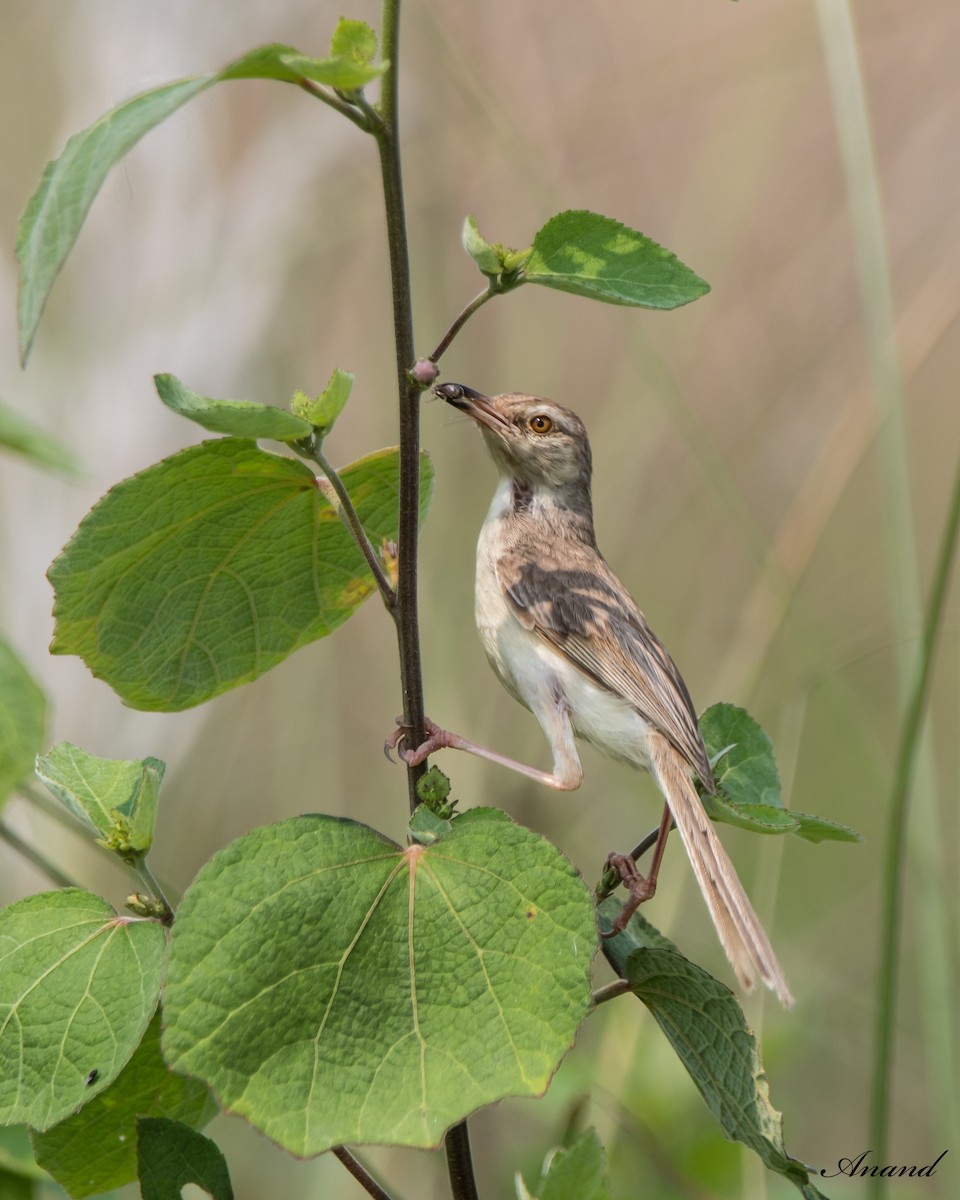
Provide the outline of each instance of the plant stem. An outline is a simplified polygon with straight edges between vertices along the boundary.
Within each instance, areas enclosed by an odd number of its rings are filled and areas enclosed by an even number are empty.
[[[405,733],[411,746],[418,746],[425,738],[425,720],[419,635],[417,557],[419,527],[419,486],[420,464],[419,407],[420,389],[407,375],[415,359],[408,246],[401,169],[398,118],[398,72],[400,0],[383,0],[381,30],[382,56],[391,63],[382,78],[380,105],[381,127],[374,131],[380,157],[390,261],[400,425],[399,476],[398,568],[395,616],[398,638]],[[427,770],[427,762],[408,768],[408,796],[411,813],[417,804],[416,782]]]
[[[26,842],[4,822],[0,822],[0,838],[25,859],[30,862],[50,878],[59,888],[71,888],[79,886],[64,873],[40,851]]]
[[[911,782],[932,680],[936,646],[944,612],[945,602],[960,531],[960,466],[958,462],[953,492],[940,547],[924,621],[920,658],[902,728],[891,798],[883,881],[883,911],[879,927],[883,931],[882,954],[877,991],[878,1005],[875,1032],[874,1072],[871,1093],[869,1143],[880,1163],[885,1162],[889,1127],[894,1039],[898,988],[897,969],[899,961],[905,882],[904,850]],[[875,1176],[871,1180],[869,1195],[876,1197],[882,1194],[885,1181]]]
[[[364,557],[373,575],[387,608],[392,612],[395,608],[397,597],[368,538],[346,488],[339,475],[326,459],[318,442],[311,450],[311,456],[323,472],[335,494],[338,513]]]
[[[374,1200],[391,1200],[390,1196],[373,1178],[357,1159],[344,1146],[337,1146],[332,1149],[333,1155],[338,1159]]]
[[[394,613],[397,630],[404,711],[404,729],[411,745],[419,745],[426,735],[418,618],[418,558],[420,467],[420,389],[408,373],[415,359],[408,246],[402,181],[398,113],[398,83],[400,0],[383,0],[381,27],[382,55],[391,64],[382,78],[380,105],[381,127],[374,131],[380,157],[391,272],[400,432],[397,604]],[[454,1126],[444,1138],[452,1200],[479,1200],[473,1169],[466,1121]],[[415,786],[427,769],[427,762],[408,768],[408,796],[411,813],[419,803]]]
[[[453,1200],[479,1200],[479,1196],[473,1170],[471,1150],[467,1122],[463,1121],[449,1130],[445,1136],[444,1143]]]
[[[626,979],[620,978],[593,992],[592,997],[595,1007],[599,1005],[626,993],[631,990],[630,984]]]
[[[145,858],[140,858],[130,863],[132,868],[150,892],[152,896],[162,907],[164,912],[160,919],[161,923],[168,927],[173,924],[175,912],[146,862]]]
[[[363,110],[349,103],[338,96],[326,90],[311,80],[303,79],[297,84],[310,95],[320,100],[347,118],[365,132],[374,133],[375,131],[370,125],[369,118]]]
[[[462,311],[452,324],[435,349],[429,357],[432,362],[437,363],[468,319],[489,300],[500,293],[500,289],[497,285],[496,280],[491,279],[488,288],[476,296]]]

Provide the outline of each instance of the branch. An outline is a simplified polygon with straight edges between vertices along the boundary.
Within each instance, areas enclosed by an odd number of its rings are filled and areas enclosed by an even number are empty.
[[[357,1159],[344,1146],[337,1146],[332,1149],[333,1155],[338,1159],[374,1200],[391,1200],[390,1196],[373,1178]]]
[[[625,978],[619,978],[593,992],[592,997],[595,1007],[599,1005],[631,991],[631,985]]]
[[[339,95],[329,92],[311,80],[305,78],[300,80],[298,84],[305,92],[318,99],[344,116],[366,133],[376,134],[376,129],[372,125],[365,109],[345,100]]]
[[[479,308],[496,295],[500,294],[501,290],[495,278],[491,278],[487,289],[475,297],[462,311],[450,327],[433,352],[429,357],[431,362],[437,363],[466,322]]]
[[[383,0],[381,32],[382,54],[391,63],[382,78],[380,107],[381,127],[374,131],[380,159],[390,260],[400,426],[398,572],[395,616],[398,640],[405,729],[412,745],[419,745],[426,738],[418,616],[418,562],[420,458],[419,411],[420,388],[407,374],[415,360],[408,243],[405,217],[398,128],[398,65],[400,0]],[[417,804],[416,783],[428,768],[426,762],[407,768],[409,806],[412,813]]]
[[[479,1196],[473,1170],[471,1148],[466,1120],[450,1128],[445,1137],[444,1143],[453,1200],[479,1200]]]
[[[365,559],[373,575],[385,604],[391,613],[395,610],[397,597],[368,538],[347,490],[336,470],[330,465],[323,454],[319,441],[315,441],[309,452],[310,456],[318,465],[329,483],[335,495],[331,499],[342,521],[350,533]]]
[[[162,889],[146,862],[145,858],[141,857],[130,863],[131,867],[149,891],[152,897],[159,905],[162,912],[159,916],[160,923],[167,927],[172,926],[175,915],[174,909],[167,899]]]

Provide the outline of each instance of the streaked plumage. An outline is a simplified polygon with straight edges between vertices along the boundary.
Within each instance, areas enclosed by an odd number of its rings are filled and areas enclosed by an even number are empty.
[[[551,775],[434,728],[433,738],[416,752],[417,760],[441,745],[452,745],[486,756],[560,789],[577,788],[583,778],[574,734],[614,757],[651,771],[666,798],[723,945],[742,985],[749,990],[758,975],[787,1006],[793,1001],[777,959],[696,792],[691,776],[695,773],[711,793],[716,788],[689,693],[673,661],[598,550],[594,534],[590,488],[591,456],[586,430],[576,414],[550,401],[518,393],[488,398],[459,384],[442,384],[434,391],[477,421],[502,476],[477,544],[476,621],[488,658],[507,689],[539,718],[555,755]]]

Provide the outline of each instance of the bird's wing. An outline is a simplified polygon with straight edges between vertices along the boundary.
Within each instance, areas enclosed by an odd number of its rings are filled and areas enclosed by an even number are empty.
[[[497,575],[506,599],[518,620],[545,640],[596,683],[628,701],[677,748],[711,791],[715,785],[689,692],[671,657],[649,626],[628,592],[596,549],[583,547],[578,564],[561,567],[530,548],[530,554],[518,547],[497,561]]]

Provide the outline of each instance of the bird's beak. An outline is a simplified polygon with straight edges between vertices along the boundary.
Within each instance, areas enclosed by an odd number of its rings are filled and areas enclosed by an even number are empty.
[[[480,424],[502,436],[511,430],[510,422],[502,415],[492,399],[464,385],[453,383],[435,385],[434,393],[456,408],[472,417]]]

